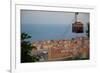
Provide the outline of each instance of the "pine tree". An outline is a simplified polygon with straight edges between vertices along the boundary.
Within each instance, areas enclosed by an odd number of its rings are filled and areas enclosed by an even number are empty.
[[[21,61],[22,63],[27,62],[33,62],[38,61],[38,58],[34,56],[31,56],[30,53],[32,50],[32,48],[35,46],[32,46],[30,41],[28,40],[32,37],[26,33],[21,33]]]
[[[88,30],[87,28],[86,34],[88,37],[89,39],[90,35],[90,24],[88,22],[87,24]]]

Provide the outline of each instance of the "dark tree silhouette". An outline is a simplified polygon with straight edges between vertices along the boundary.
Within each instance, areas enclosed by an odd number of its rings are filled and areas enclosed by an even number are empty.
[[[22,63],[27,62],[34,62],[40,60],[35,56],[31,56],[30,54],[32,50],[32,48],[35,46],[32,46],[30,41],[28,40],[32,37],[26,33],[21,33],[21,61]]]
[[[87,28],[86,34],[89,38],[90,36],[90,23],[87,23],[88,30]]]

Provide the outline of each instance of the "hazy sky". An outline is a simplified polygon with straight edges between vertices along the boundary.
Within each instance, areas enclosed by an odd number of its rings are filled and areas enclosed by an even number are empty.
[[[32,40],[44,40],[63,39],[67,38],[68,39],[81,36],[86,36],[85,30],[86,32],[87,28],[87,25],[86,25],[89,21],[89,13],[79,13],[78,17],[78,21],[81,21],[84,25],[84,33],[72,33],[72,23],[74,22],[75,18],[75,13],[73,12],[60,12],[46,11],[42,11],[26,10],[21,10],[21,32],[25,32],[29,33],[32,37]]]

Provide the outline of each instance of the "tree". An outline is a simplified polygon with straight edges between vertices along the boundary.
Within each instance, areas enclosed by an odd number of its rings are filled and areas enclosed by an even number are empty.
[[[28,40],[32,37],[26,33],[21,33],[21,61],[22,63],[27,62],[32,62],[40,60],[35,56],[31,56],[30,54],[32,50],[32,48],[35,46],[32,46],[31,42]]]
[[[89,39],[90,35],[90,24],[88,22],[87,25],[88,29],[86,30],[86,34],[88,37]]]

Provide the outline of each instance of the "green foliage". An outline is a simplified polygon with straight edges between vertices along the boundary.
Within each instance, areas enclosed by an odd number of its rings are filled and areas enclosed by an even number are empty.
[[[90,24],[88,22],[87,24],[88,30],[87,28],[86,34],[89,38],[90,36]]]
[[[26,33],[21,33],[21,61],[22,63],[27,62],[34,62],[40,60],[35,56],[31,56],[30,53],[35,46],[32,46],[30,41],[27,41],[32,37]]]
[[[26,33],[21,33],[21,38],[22,42],[23,40],[31,38],[31,36]]]

